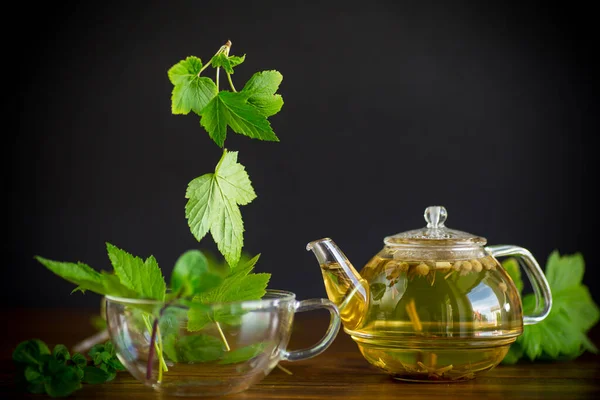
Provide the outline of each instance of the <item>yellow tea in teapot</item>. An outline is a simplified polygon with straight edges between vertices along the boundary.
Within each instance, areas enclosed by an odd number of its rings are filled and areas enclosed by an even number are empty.
[[[396,378],[406,380],[424,380],[455,381],[474,378],[475,373],[491,369],[504,358],[510,345],[522,331],[521,308],[517,290],[507,290],[513,282],[493,257],[448,262],[440,261],[399,261],[390,257],[384,258],[377,255],[360,272],[360,286],[364,291],[358,290],[339,264],[334,262],[320,266],[328,295],[337,303],[346,329],[357,343],[361,352],[368,361]],[[487,337],[495,342],[493,348],[479,343]],[[497,336],[511,337],[498,344]],[[361,292],[366,293],[369,301],[364,302]]]
[[[525,248],[509,245],[486,246],[486,238],[447,228],[444,224],[448,213],[442,206],[430,206],[424,212],[427,227],[384,237],[384,246],[359,273],[331,239],[325,238],[308,243],[307,249],[313,251],[319,263],[328,297],[339,308],[345,332],[351,336],[368,362],[399,380],[452,382],[470,379],[492,368],[502,361],[510,346],[523,331],[523,325],[536,323],[544,319],[550,311],[552,300],[549,286],[535,258]],[[536,296],[536,307],[531,315],[523,315],[519,293],[511,279],[495,257],[514,256],[521,260]]]

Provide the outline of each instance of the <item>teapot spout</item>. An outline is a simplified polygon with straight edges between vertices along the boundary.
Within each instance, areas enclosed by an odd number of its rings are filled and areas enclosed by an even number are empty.
[[[354,330],[360,327],[365,319],[369,303],[369,287],[367,283],[358,273],[347,258],[334,242],[329,238],[324,238],[309,243],[306,250],[312,250],[316,257],[320,265],[322,274],[328,297],[339,309],[341,318],[345,328],[349,330]]]

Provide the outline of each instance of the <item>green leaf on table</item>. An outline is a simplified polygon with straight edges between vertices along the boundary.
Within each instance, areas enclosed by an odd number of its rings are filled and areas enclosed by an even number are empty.
[[[26,380],[30,383],[35,384],[39,384],[43,383],[43,377],[39,370],[39,367],[31,366],[33,365],[29,365],[25,368],[24,375]]]
[[[38,339],[33,339],[20,342],[13,352],[12,357],[15,362],[26,364],[41,365],[41,360],[42,356],[46,355],[50,355],[51,353],[47,345],[42,341]]]
[[[235,133],[241,134],[256,139],[267,141],[279,141],[272,128],[267,118],[259,109],[249,102],[247,94],[239,92],[220,91],[203,109],[201,114],[202,116],[200,123],[219,147],[223,147],[226,137],[228,125]]]
[[[190,56],[171,67],[168,71],[168,75],[169,79],[174,86],[171,98],[171,103],[172,114],[187,114],[192,111],[200,116],[203,109],[217,94],[217,86],[211,78],[197,76],[202,68],[202,63],[199,57]]]
[[[110,374],[102,369],[94,366],[87,366],[83,368],[84,375],[82,381],[86,383],[93,384],[97,384],[104,383],[110,380]]]
[[[233,350],[231,351],[225,352],[219,361],[219,364],[232,364],[242,362],[244,362],[253,358],[260,354],[266,346],[266,344],[261,342],[262,343],[257,343]]]
[[[600,309],[591,296],[587,287],[582,284],[585,267],[584,259],[580,253],[562,256],[556,250],[549,256],[545,270],[545,274],[552,292],[553,304],[551,311],[546,319],[537,324],[525,326],[523,333],[512,346],[503,363],[515,363],[520,358],[526,356],[530,361],[541,360],[571,360],[576,358],[586,350],[597,354],[598,350],[588,337],[587,333],[600,319]],[[527,294],[523,299],[523,311],[526,315],[535,309],[535,295]]]
[[[237,152],[229,152],[225,149],[214,173],[208,173],[192,180],[189,184],[185,196],[189,199],[186,205],[186,216],[191,231],[199,242],[210,230],[219,250],[230,266],[235,266],[240,258],[243,242],[243,233],[244,229],[241,214],[238,206],[250,203],[256,196],[253,188],[243,165],[237,162]]]
[[[545,274],[553,292],[559,293],[563,290],[578,286],[581,284],[584,275],[585,267],[585,263],[582,254],[578,253],[567,255],[561,257],[558,251],[553,251],[549,256],[546,267]]]
[[[81,368],[85,367],[87,364],[87,360],[85,356],[80,353],[74,353],[71,358],[71,359],[75,365]]]
[[[523,350],[521,346],[517,343],[516,342],[511,345],[507,354],[502,361],[502,363],[507,364],[514,364],[516,363],[522,358],[523,354]]]
[[[116,376],[116,372],[125,370],[125,368],[116,356],[116,351],[111,341],[107,341],[104,343],[96,344],[89,350],[88,355],[92,360],[95,366],[107,373],[106,381],[110,381]]]
[[[66,346],[62,344],[56,344],[54,348],[52,353],[53,355],[56,359],[64,364],[66,364],[67,361],[71,359],[70,353],[69,352]]]
[[[224,69],[227,73],[231,74],[235,73],[234,72],[233,68],[240,64],[244,62],[245,58],[245,55],[241,56],[228,56],[222,52],[220,52],[211,58],[210,62],[212,67],[216,68],[220,67]]]
[[[101,274],[89,266],[81,262],[75,263],[50,260],[40,256],[35,256],[35,259],[55,274],[72,283],[78,285],[75,291],[79,290],[83,291],[88,290],[101,294],[106,294],[103,284],[103,280]]]
[[[223,273],[210,264],[204,254],[198,250],[189,250],[180,256],[177,260],[171,276],[171,288],[173,293],[177,293],[181,297],[186,297],[201,293],[211,289],[219,285],[223,280]]]
[[[257,111],[265,117],[269,117],[279,112],[284,104],[282,96],[275,93],[278,89],[284,77],[277,71],[271,70],[255,73],[246,84],[241,92],[247,98],[247,102],[255,107]]]
[[[522,282],[520,267],[519,262],[516,258],[512,257],[508,258],[502,262],[502,266],[508,274],[512,280],[520,294],[522,292],[524,285],[523,280]]]
[[[68,366],[62,363],[50,355],[42,356],[43,362],[41,373],[44,377],[44,388],[47,394],[53,397],[64,397],[81,388],[81,384],[80,379],[74,366]]]
[[[232,268],[229,274],[219,286],[209,291],[194,297],[194,301],[203,304],[208,304],[229,303],[234,302],[260,299],[265,295],[268,282],[271,276],[269,273],[251,273],[260,257],[260,254],[243,263],[240,263],[236,268]],[[188,315],[188,330],[195,331],[202,329],[205,325],[211,322],[218,322],[231,323],[244,314],[244,310],[237,310],[234,306],[229,307],[225,306],[208,311],[202,308],[190,308]]]
[[[152,256],[148,257],[145,261],[124,251],[107,242],[107,247],[108,255],[121,284],[132,291],[136,292],[141,298],[160,300],[164,300],[166,289],[166,284],[164,278],[155,258]]]

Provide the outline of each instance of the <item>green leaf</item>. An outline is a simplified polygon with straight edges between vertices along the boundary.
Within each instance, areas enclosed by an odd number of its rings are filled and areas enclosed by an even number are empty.
[[[116,350],[110,340],[104,343],[100,343],[95,345],[89,350],[88,354],[95,366],[103,370],[108,373],[107,380],[112,380],[115,376],[115,371],[123,371],[125,368],[116,356]]]
[[[545,274],[552,290],[557,293],[569,288],[580,285],[584,275],[585,265],[583,257],[579,252],[572,255],[566,255],[561,257],[558,251],[554,250],[551,254],[548,259],[546,267]]]
[[[171,276],[171,287],[172,291],[182,297],[190,296],[204,292],[218,286],[223,280],[222,274],[210,266],[207,259],[201,251],[197,250],[189,250],[180,256],[177,260]]]
[[[52,397],[64,397],[81,388],[81,384],[80,379],[74,366],[67,366],[50,356],[45,357],[49,357],[44,364],[42,372],[45,378],[44,381],[44,386],[46,393]]]
[[[32,339],[19,343],[13,352],[12,357],[14,361],[20,363],[37,365],[41,365],[41,360],[42,356],[51,354],[49,349],[47,345],[42,341],[38,339]]]
[[[166,355],[168,359],[176,363],[179,362],[178,351],[176,347],[177,339],[178,335],[174,333],[170,333],[172,334],[162,335],[163,351],[165,355]]]
[[[83,382],[91,384],[97,384],[107,382],[110,374],[100,368],[92,366],[87,366],[83,368],[84,373]]]
[[[279,141],[265,115],[256,107],[252,104],[248,102],[248,95],[242,92],[236,92],[220,91],[202,111],[202,117],[200,123],[219,147],[223,147],[226,136],[228,126],[236,133],[241,134],[256,139],[267,141]]]
[[[99,332],[104,330],[108,328],[107,327],[106,319],[99,315],[95,315],[91,317],[90,318],[90,323],[94,328],[95,330]]]
[[[597,304],[593,300],[588,288],[582,284],[559,292],[553,295],[554,302],[552,307],[556,311],[561,311],[567,315],[572,324],[580,328],[580,330],[586,332],[594,326],[600,320],[600,310]]]
[[[40,256],[35,256],[35,259],[38,261],[51,271],[64,279],[79,286],[76,290],[89,290],[101,294],[106,294],[104,290],[101,274],[82,262],[75,263],[67,262],[61,262],[47,259]]]
[[[52,353],[53,355],[56,359],[64,364],[66,364],[67,361],[71,359],[70,353],[69,352],[66,346],[62,344],[57,344],[54,348]]]
[[[117,297],[130,298],[136,298],[140,296],[137,291],[130,289],[122,284],[118,276],[113,273],[108,273],[102,270],[102,283],[106,294]]]
[[[104,363],[97,366],[97,368],[99,368],[105,372],[107,376],[105,381],[112,381],[116,376],[116,370],[107,363]]]
[[[43,383],[43,377],[40,372],[38,367],[32,366],[33,365],[29,365],[25,368],[24,375],[26,380],[30,383],[35,384],[33,385]]]
[[[166,291],[166,284],[161,271],[154,257],[150,256],[145,261],[126,252],[107,242],[107,249],[110,260],[117,275],[122,285],[138,294],[141,298],[153,299],[163,301]]]
[[[85,356],[80,353],[74,353],[71,358],[74,364],[81,368],[85,367],[87,364],[87,360]]]
[[[516,362],[515,358],[525,355],[532,361],[539,360],[573,360],[585,351],[598,352],[597,347],[587,338],[587,333],[600,319],[600,309],[591,296],[587,287],[581,284],[585,267],[583,258],[580,253],[562,256],[555,250],[548,258],[545,273],[551,289],[553,298],[553,306],[547,318],[535,325],[524,326],[524,332],[511,347],[507,362]],[[531,313],[535,307],[535,298],[534,294],[527,294],[522,300],[524,313]]]
[[[194,300],[206,304],[211,304],[238,301],[259,299],[265,294],[266,285],[271,275],[266,273],[256,274],[251,273],[260,257],[260,253],[243,264],[233,268],[220,286],[210,291],[197,296]],[[246,284],[258,281],[248,281],[247,278],[260,275],[259,284],[256,286],[251,286],[248,288],[239,290]],[[266,278],[266,282],[261,282],[265,280]]]
[[[284,77],[277,71],[272,70],[255,73],[245,85],[241,93],[246,96],[247,102],[255,107],[260,113],[266,117],[272,116],[280,111],[284,103],[281,95],[275,94]]]
[[[370,285],[370,290],[373,297],[373,300],[377,301],[381,299],[384,295],[386,290],[386,285],[383,283],[374,283]]]
[[[219,364],[231,364],[243,362],[247,361],[255,357],[261,353],[264,349],[266,347],[266,343],[257,343],[244,347],[231,351],[225,352],[219,362]]]
[[[239,65],[245,61],[245,56],[246,56],[245,54],[241,56],[229,56],[229,61],[232,67],[235,67]]]
[[[256,300],[262,298],[266,292],[266,288],[271,275],[267,273],[251,273],[260,256],[260,254],[231,270],[230,274],[226,277],[222,284],[212,290],[195,297],[194,301],[204,304],[210,304],[227,303],[250,300]],[[233,323],[238,320],[240,316],[244,314],[245,310],[239,310],[235,307],[232,306],[228,307],[222,307],[215,310],[191,307],[188,313],[188,330],[195,331],[202,329],[205,325],[211,322],[216,322]]]
[[[522,281],[520,268],[518,260],[512,257],[508,258],[502,262],[502,266],[506,271],[514,283],[520,294],[522,292],[524,285],[523,281]]]
[[[225,350],[222,340],[213,336],[201,334],[195,334],[197,335],[185,336],[181,336],[178,341],[177,346],[177,351],[180,362],[207,362],[219,359]]]
[[[211,60],[211,66],[215,68],[222,67],[228,74],[233,74],[234,72],[233,68],[238,65],[242,63],[245,59],[245,55],[240,57],[236,56],[228,56],[221,52],[215,55]]]
[[[186,205],[186,216],[191,231],[199,242],[206,234],[210,230],[219,250],[230,266],[235,267],[240,257],[243,244],[243,233],[244,229],[241,215],[238,205],[246,205],[254,199],[256,195],[243,165],[237,163],[237,152],[229,152],[225,149],[214,173],[205,174],[191,181],[188,186],[186,196],[189,200]]]
[[[516,364],[521,357],[522,357],[524,353],[522,347],[517,343],[513,343],[510,347],[508,352],[507,354],[502,361],[503,364]]]
[[[217,94],[217,88],[215,83],[210,78],[197,76],[202,68],[202,63],[199,57],[190,56],[171,67],[168,72],[168,76],[174,87],[172,91],[171,102],[171,109],[173,114],[187,114],[192,111],[200,116],[203,109]]]

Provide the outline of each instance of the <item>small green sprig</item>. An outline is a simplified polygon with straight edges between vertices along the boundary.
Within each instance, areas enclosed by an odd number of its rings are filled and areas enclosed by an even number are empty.
[[[205,65],[197,56],[189,56],[171,67],[166,74],[173,85],[171,100],[171,113],[185,115],[192,112],[200,117],[200,124],[217,145],[223,149],[228,130],[255,139],[275,142],[279,141],[268,119],[279,112],[284,104],[282,96],[276,93],[283,79],[282,74],[275,70],[268,70],[255,73],[246,83],[241,91],[237,91],[233,83],[232,76],[235,68],[244,62],[245,55],[241,57],[230,55],[231,43],[229,40],[225,45],[221,46],[215,55]],[[186,217],[191,231],[197,240],[201,241],[209,231],[222,254],[230,266],[235,267],[239,260],[243,245],[244,224],[238,205],[246,205],[255,199],[256,195],[243,165],[237,162],[237,152],[229,152],[225,148],[214,172],[200,176],[189,183],[187,193]],[[225,73],[231,90],[220,89],[219,80],[221,68]],[[215,79],[202,75],[209,66],[215,69]]]
[[[12,358],[21,370],[28,391],[37,394],[47,394],[52,397],[65,397],[82,387],[82,383],[95,384],[108,382],[115,378],[117,371],[125,371],[124,367],[117,358],[111,342],[95,345],[88,353],[90,360],[80,353],[75,353],[71,355],[67,347],[62,344],[57,344],[51,353],[46,343],[38,339],[32,339],[19,343],[13,352]]]
[[[542,360],[571,360],[576,358],[586,351],[597,353],[598,349],[586,334],[600,319],[600,310],[592,298],[587,287],[582,284],[585,268],[584,257],[579,253],[561,256],[558,251],[553,251],[548,258],[545,269],[545,274],[551,289],[553,298],[552,310],[546,319],[537,324],[525,326],[523,333],[511,347],[502,363],[513,364],[526,357],[531,361]],[[513,258],[508,258],[501,263],[521,293],[523,286],[518,261]],[[524,313],[531,312],[535,307],[535,296],[527,293],[522,300]]]
[[[151,338],[148,357],[147,376],[150,380],[153,362],[157,357],[159,361],[158,373],[160,381],[163,373],[168,371],[167,365],[163,357],[163,353],[173,360],[177,360],[177,352],[169,351],[172,347],[174,336],[159,330],[159,322],[171,308],[185,304],[189,331],[197,331],[210,322],[214,323],[221,335],[201,342],[207,349],[196,349],[196,353],[208,352],[217,355],[213,345],[218,344],[217,350],[223,347],[224,351],[218,353],[218,357],[228,357],[229,346],[220,328],[220,323],[236,320],[226,313],[211,314],[207,310],[206,304],[260,299],[266,292],[266,288],[271,275],[267,273],[252,273],[260,255],[250,258],[244,257],[234,269],[226,263],[222,264],[208,257],[199,250],[192,249],[185,252],[176,260],[168,286],[156,259],[152,255],[144,259],[133,255],[108,242],[106,247],[113,271],[97,271],[84,263],[62,262],[36,256],[37,260],[51,271],[77,286],[74,291],[91,291],[103,295],[121,297],[158,300],[163,303],[157,315],[145,314],[146,327]],[[111,375],[110,364],[99,364],[99,368]],[[105,357],[105,349],[93,355],[95,361]],[[114,351],[111,344],[109,351]]]
[[[209,313],[204,305],[211,303],[261,299],[271,275],[251,273],[259,256],[244,260],[242,256],[244,226],[239,206],[248,204],[257,197],[243,165],[237,162],[238,152],[224,150],[213,174],[207,173],[189,182],[186,194],[187,202],[185,212],[191,232],[199,242],[209,231],[226,262],[224,266],[208,260],[199,250],[189,250],[177,260],[171,277],[169,290],[157,261],[153,256],[143,259],[132,255],[110,243],[106,244],[113,271],[99,271],[83,263],[63,262],[36,256],[37,260],[51,271],[77,286],[73,291],[90,291],[102,295],[155,300],[163,303],[157,314],[145,311],[142,317],[151,336],[148,358],[147,377],[151,376],[153,358],[156,354],[159,360],[158,380],[167,369],[163,354],[175,361],[179,358],[202,360],[216,356],[220,363],[235,363],[254,357],[263,345],[231,350],[220,327],[220,323],[235,321],[239,316]],[[172,84],[171,109],[173,114],[186,114],[193,112],[200,117],[200,124],[219,147],[223,148],[228,129],[251,138],[267,141],[279,141],[267,119],[279,112],[283,105],[282,96],[276,93],[283,78],[278,71],[271,70],[254,73],[239,92],[234,86],[232,77],[235,68],[244,62],[245,56],[230,55],[231,42],[227,41],[205,65],[198,57],[190,56],[171,67],[167,74]],[[210,322],[216,324],[221,339],[198,334],[193,346],[177,340],[176,333],[161,332],[160,321],[168,318],[169,310],[183,307],[187,313],[189,331],[197,330]],[[87,366],[82,366],[83,378],[94,382],[104,381],[114,375],[115,367],[105,360],[114,349],[108,345],[92,354],[95,369],[86,374]],[[59,374],[65,380],[55,389],[51,384],[45,392],[59,394],[75,390],[79,384],[68,374],[81,372],[71,364]],[[220,90],[220,73],[223,69],[231,90]],[[215,80],[201,75],[209,67],[215,68]],[[30,371],[31,382],[38,382],[38,376]],[[45,352],[42,347],[38,347],[38,353]],[[81,358],[74,355],[70,362]],[[51,365],[58,365],[54,357]]]

